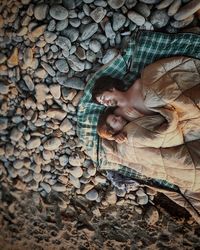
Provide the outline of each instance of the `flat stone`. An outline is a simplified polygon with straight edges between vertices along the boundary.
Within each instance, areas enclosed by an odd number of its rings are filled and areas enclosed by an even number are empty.
[[[48,183],[42,182],[40,182],[40,186],[44,189],[46,193],[50,193],[51,191],[51,187]]]
[[[59,36],[56,40],[55,43],[56,45],[65,50],[65,49],[69,49],[70,51],[71,47],[71,42],[68,38],[63,36]]]
[[[15,47],[11,53],[11,54],[8,60],[7,61],[8,66],[10,67],[14,67],[18,65],[18,57],[19,51],[17,47]]]
[[[56,74],[54,70],[50,65],[45,62],[41,62],[41,65],[46,71],[50,76],[54,77]]]
[[[27,149],[30,149],[28,150],[38,148],[41,144],[41,139],[38,137],[34,137],[36,138],[31,138],[27,143]]]
[[[60,165],[64,167],[67,166],[68,162],[68,156],[67,155],[63,155],[59,157],[59,161]]]
[[[174,20],[170,21],[171,26],[175,28],[179,28],[177,29],[183,28],[187,26],[194,20],[194,16],[192,16],[194,15],[190,16],[187,18],[181,21],[178,21]]]
[[[53,84],[49,86],[49,88],[50,92],[55,99],[60,99],[61,95],[61,86],[58,84]]]
[[[60,126],[60,130],[65,133],[66,133],[71,130],[73,126],[72,125],[71,121],[67,118],[65,118],[62,122]]]
[[[40,20],[44,20],[47,16],[49,7],[48,6],[47,4],[43,3],[36,5],[34,9],[34,15],[36,19],[40,21]]]
[[[24,165],[24,161],[22,160],[15,160],[13,163],[13,167],[18,170],[22,168]]]
[[[42,25],[41,25],[33,29],[31,33],[30,33],[32,37],[34,40],[33,41],[35,41],[35,39],[39,37],[44,34],[45,31],[47,26],[48,25],[44,24]]]
[[[44,144],[44,148],[47,150],[51,150],[49,151],[54,150],[58,149],[61,144],[61,140],[58,138],[50,138],[52,139],[48,139]]]
[[[47,85],[40,83],[42,84],[38,84],[35,86],[35,90],[36,92],[35,97],[38,103],[43,103],[46,99],[46,97],[49,91],[49,87],[48,89]]]
[[[65,20],[58,21],[56,24],[56,30],[59,31],[65,30],[68,26],[68,22],[69,24],[68,19],[63,19]]]
[[[80,159],[78,155],[72,155],[74,156],[70,156],[69,159],[69,164],[72,166],[78,167],[82,166],[82,162],[83,163],[81,159]]]
[[[64,192],[68,189],[65,188],[67,187],[61,184],[56,183],[56,184],[52,186],[52,190],[56,191],[57,192]]]
[[[90,23],[86,25],[85,25],[82,31],[81,38],[82,42],[83,41],[90,38],[91,37],[97,32],[98,28],[98,24],[96,23]]]
[[[147,4],[156,4],[160,2],[160,0],[141,0],[139,1]]]
[[[68,10],[62,6],[60,5],[53,5],[50,9],[49,13],[51,16],[53,18],[57,20],[63,20],[67,18],[68,16]]]
[[[154,27],[155,28],[161,28],[165,26],[166,26],[169,21],[170,17],[167,14],[166,10],[156,10],[151,14],[150,18],[150,21]]]
[[[163,0],[158,4],[156,6],[157,9],[162,9],[166,8],[171,5],[174,0]]]
[[[118,54],[118,53],[117,49],[108,49],[106,53],[102,59],[102,64],[106,64],[113,60]]]
[[[68,27],[68,28],[61,32],[61,34],[66,36],[67,37],[68,37],[71,42],[75,42],[79,36],[79,32],[78,29],[76,29],[72,27]]]
[[[168,9],[168,15],[170,16],[174,16],[176,14],[180,7],[182,3],[181,0],[174,0],[174,1]]]
[[[53,42],[57,37],[57,35],[55,33],[47,31],[45,31],[44,34],[44,38],[46,42],[52,44],[50,43],[54,43]]]
[[[66,87],[75,89],[79,90],[83,90],[85,86],[85,84],[83,80],[77,77],[74,77],[67,79],[66,76],[58,76],[57,78],[56,76],[56,81],[57,79],[58,83]]]
[[[194,13],[200,9],[200,1],[198,0],[193,0],[191,1],[179,9],[177,13],[175,14],[174,19],[178,21],[181,21],[186,19],[193,15]]]
[[[34,75],[35,73],[35,76],[41,79],[42,79],[46,78],[48,74],[47,71],[41,68],[39,68],[35,71]]]
[[[19,141],[23,134],[19,129],[14,127],[11,131],[10,135],[10,139],[13,141],[17,141],[15,142]]]
[[[74,55],[70,55],[68,58],[68,63],[71,69],[72,69],[77,72],[80,72],[84,70],[85,68],[85,63],[81,61]]]
[[[96,53],[101,50],[101,43],[97,40],[91,40],[89,44],[89,48],[95,53]]]
[[[24,65],[26,68],[31,66],[33,62],[33,49],[31,48],[27,48],[24,50],[23,59]]]
[[[112,26],[114,31],[116,31],[123,27],[126,21],[126,18],[123,14],[115,12],[113,15]]]
[[[56,61],[55,64],[56,68],[62,73],[68,73],[69,71],[69,67],[67,62],[65,61],[67,60],[61,59],[60,59]]]
[[[98,7],[94,9],[90,14],[91,17],[96,23],[100,23],[105,16],[107,11],[102,7]]]
[[[143,3],[139,2],[135,7],[134,10],[145,18],[148,18],[150,15],[151,14],[151,10],[148,4]]]
[[[141,15],[134,11],[129,11],[128,14],[128,18],[137,25],[140,26],[142,26],[145,22],[145,18]]]
[[[24,81],[29,90],[32,91],[35,89],[35,86],[32,79],[31,79],[30,75],[24,75],[23,78]]]
[[[83,175],[83,171],[81,167],[79,166],[74,166],[76,167],[72,167],[67,170],[70,174],[77,178],[79,178]]]
[[[9,91],[9,85],[4,83],[5,82],[0,81],[0,94],[5,95],[7,95]]]
[[[112,28],[110,21],[109,23],[108,21],[105,25],[105,33],[107,38],[110,39],[114,39],[116,35]]]
[[[126,0],[108,0],[108,4],[109,4],[111,8],[115,9],[119,9],[120,8],[124,5],[125,1]]]
[[[0,52],[0,64],[3,64],[7,59],[6,55],[4,55],[4,54]]]
[[[94,189],[91,190],[85,194],[85,196],[88,200],[93,201],[97,200],[98,196],[98,192]]]
[[[74,177],[73,175],[69,174],[69,182],[76,188],[80,188],[81,186],[81,184],[79,178]]]
[[[7,129],[8,125],[8,118],[4,117],[0,117],[0,131],[3,130]]]
[[[67,114],[66,112],[60,109],[52,108],[50,108],[46,113],[47,117],[55,119],[60,121],[64,119]]]

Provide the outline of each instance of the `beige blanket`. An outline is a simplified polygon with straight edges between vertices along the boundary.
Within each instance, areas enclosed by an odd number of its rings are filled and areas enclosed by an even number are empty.
[[[183,193],[185,193],[195,207],[200,211],[199,199],[200,195],[200,60],[183,57],[172,57],[174,58],[163,59],[145,68],[141,75],[141,79],[144,85],[143,92],[146,106],[151,110],[157,112],[157,115],[149,117],[141,117],[128,124],[125,128],[128,138],[128,142],[121,144],[117,144],[112,141],[102,141],[108,162],[121,164],[134,169],[139,172],[147,176],[154,178],[163,179],[179,186]],[[180,197],[176,199],[187,208],[185,201]]]

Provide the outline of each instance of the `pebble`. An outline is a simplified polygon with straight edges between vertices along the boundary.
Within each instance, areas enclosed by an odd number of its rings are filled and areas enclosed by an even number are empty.
[[[53,42],[57,37],[58,36],[54,33],[49,31],[45,31],[44,34],[44,38],[46,42],[52,44],[50,43],[54,43]]]
[[[4,83],[5,82],[0,81],[0,94],[5,95],[7,95],[9,91],[9,85]]]
[[[45,24],[43,25],[41,25],[33,29],[30,34],[31,37],[28,37],[32,40],[31,41],[35,42],[37,38],[38,38],[42,35],[43,35],[46,29],[47,25]]]
[[[13,167],[18,170],[21,169],[24,165],[24,164],[23,160],[15,160],[13,163]]]
[[[18,57],[19,51],[17,47],[15,47],[11,53],[11,54],[8,60],[7,59],[7,63],[9,67],[13,67],[17,65],[18,65]]]
[[[119,29],[123,27],[126,21],[126,17],[122,14],[116,12],[116,13],[113,14],[112,27],[114,31],[118,31]]]
[[[34,9],[34,15],[36,19],[40,21],[45,19],[47,17],[48,9],[49,8],[47,4],[42,3],[37,5],[36,5]]]
[[[56,191],[57,192],[64,192],[68,189],[65,188],[67,187],[61,184],[57,183],[53,185],[52,186],[52,190]]]
[[[55,63],[56,68],[61,72],[64,73],[68,73],[69,69],[69,67],[66,61],[67,60],[61,59],[59,61],[58,59]]]
[[[118,53],[117,49],[108,49],[104,56],[103,56],[102,60],[102,64],[106,64],[113,60],[118,54]]]
[[[74,166],[76,167],[71,167],[71,168],[67,170],[70,174],[77,178],[79,178],[83,175],[83,171],[81,167],[79,166]],[[70,165],[71,164],[71,160],[69,160]]]
[[[80,61],[75,55],[71,55],[67,58],[69,59],[67,60],[69,65],[74,71],[79,72],[83,71],[85,67],[85,66],[84,62]]]
[[[56,40],[55,43],[56,45],[63,49],[63,50],[68,49],[70,50],[71,46],[71,42],[68,38],[63,36],[59,36]]]
[[[54,70],[50,65],[45,62],[41,62],[41,65],[44,69],[50,76],[54,77],[56,74]]]
[[[24,64],[26,68],[32,65],[33,59],[33,52],[32,48],[26,48],[24,52],[23,57]]]
[[[83,41],[90,38],[91,37],[97,32],[98,28],[98,24],[96,23],[92,23],[85,25],[82,31],[81,38],[80,37],[81,41]]]
[[[194,20],[194,16],[192,16],[194,15],[190,16],[187,18],[181,21],[178,21],[174,20],[170,21],[171,26],[175,28],[180,28],[178,29],[183,28],[187,26]]]
[[[52,95],[55,99],[60,99],[61,95],[61,86],[57,84],[53,84],[49,86],[49,90]]]
[[[60,146],[61,144],[61,140],[58,138],[51,138],[47,140],[44,144],[45,145],[43,145],[46,150],[51,150],[49,151],[53,150],[57,150]]]
[[[25,75],[24,74],[23,79],[26,85],[30,91],[33,91],[35,88],[33,81],[30,76],[31,75]]]
[[[31,138],[27,143],[27,149],[30,149],[28,150],[38,148],[41,144],[41,139],[36,137],[37,138]]]
[[[168,15],[170,16],[174,16],[176,14],[179,9],[181,5],[181,0],[174,0],[174,1],[171,5],[168,10]]]
[[[198,0],[192,0],[192,1],[180,8],[178,12],[175,14],[174,19],[178,21],[181,21],[186,19],[193,15],[194,13],[200,9],[200,1]]]
[[[46,193],[50,193],[51,191],[51,187],[48,183],[42,182],[40,182],[40,186],[44,189]]]
[[[163,0],[155,7],[158,9],[162,9],[166,8],[172,4],[174,0]]]
[[[4,55],[4,54],[0,52],[0,64],[3,64],[7,59],[6,55]]]
[[[7,129],[8,125],[8,118],[4,117],[0,117],[0,131]],[[0,92],[1,94],[1,90]]]
[[[150,17],[150,21],[155,28],[161,28],[165,26],[166,26],[169,21],[169,17],[170,18],[167,14],[166,10],[155,10],[151,15]]]
[[[69,181],[75,188],[79,189],[81,186],[79,179],[79,178],[74,177],[73,175],[69,174],[69,179],[70,177]]]
[[[59,31],[65,30],[68,26],[68,22],[69,24],[68,19],[63,19],[65,20],[58,21],[56,24],[56,30]]]
[[[49,13],[51,16],[53,18],[57,20],[63,20],[67,18],[68,16],[68,10],[62,6],[60,5],[53,5],[50,9]]]
[[[98,196],[98,192],[94,189],[91,190],[85,194],[85,196],[88,200],[93,201],[97,200]]]
[[[66,114],[67,115],[65,111],[60,109],[54,108],[49,108],[46,113],[47,117],[51,118],[61,121],[65,118]]]
[[[35,97],[38,103],[43,103],[46,99],[46,97],[49,91],[49,88],[44,84],[40,83],[36,85],[35,88],[35,93],[36,91],[35,96]]]
[[[71,130],[73,126],[71,122],[68,118],[65,118],[60,125],[60,130],[64,133],[66,133]]]
[[[94,9],[90,14],[91,17],[96,23],[100,23],[105,16],[106,14],[106,10],[102,7],[98,7]]]
[[[145,18],[141,15],[134,11],[129,11],[128,14],[128,18],[137,25],[140,26],[142,26],[145,22]]]
[[[67,155],[63,155],[59,157],[59,161],[60,165],[64,167],[65,166],[68,164],[68,156]]]
[[[20,140],[20,139],[23,135],[23,134],[18,128],[15,127],[11,130],[10,134],[10,138],[11,140],[16,142]]]
[[[108,0],[108,4],[109,4],[111,8],[115,9],[119,9],[120,8],[124,5],[125,1],[126,0]]]

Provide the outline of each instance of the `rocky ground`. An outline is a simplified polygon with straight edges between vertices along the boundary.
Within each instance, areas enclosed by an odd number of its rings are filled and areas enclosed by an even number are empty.
[[[1,180],[0,191],[0,249],[101,249],[200,249],[200,228],[188,214],[161,196],[156,196],[152,190],[136,186],[133,190],[128,193],[115,189],[103,173],[99,173],[86,154],[76,134],[76,115],[77,107],[87,81],[93,72],[114,58],[132,32],[139,29],[160,30],[175,33],[179,31],[191,29],[199,34],[200,18],[200,1],[176,0],[54,0],[0,0],[0,143],[0,176]]]

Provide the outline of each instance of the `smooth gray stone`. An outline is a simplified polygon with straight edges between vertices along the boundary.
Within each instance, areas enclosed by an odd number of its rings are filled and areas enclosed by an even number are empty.
[[[66,87],[75,89],[79,90],[83,90],[85,88],[85,84],[84,81],[77,77],[73,77],[68,79],[66,76],[67,75],[59,75],[61,76],[57,76],[56,79],[58,83]]]
[[[44,38],[47,43],[53,43],[53,42],[57,37],[57,35],[55,33],[47,31],[45,31],[44,34]]]
[[[68,10],[62,6],[60,5],[53,5],[50,9],[49,13],[51,17],[57,20],[63,20],[67,18],[68,16]]]
[[[81,40],[83,41],[91,37],[97,32],[98,28],[98,27],[97,23],[91,23],[86,25],[83,27],[83,28],[81,36]]]
[[[55,44],[58,45],[60,48],[65,49],[69,49],[70,51],[71,46],[71,42],[68,38],[63,36],[60,36],[56,39]]]
[[[111,8],[115,9],[119,9],[120,8],[124,5],[125,1],[126,0],[108,0],[108,4],[109,4]]]
[[[114,31],[116,31],[123,27],[126,21],[126,18],[123,14],[115,12],[113,15],[112,26]]]
[[[84,70],[84,62],[80,61],[75,55],[70,55],[67,60],[68,60],[68,63],[71,68],[72,69],[77,72],[80,72]]]
[[[70,27],[68,27],[68,28],[62,31],[61,30],[61,35],[66,36],[71,42],[75,42],[79,36],[79,31],[77,29]]]
[[[150,19],[150,21],[154,27],[155,28],[161,28],[167,25],[169,21],[170,17],[167,14],[166,10],[156,10],[151,14]]]
[[[47,17],[48,11],[49,8],[47,4],[42,3],[37,5],[36,5],[34,9],[34,15],[36,19],[40,21],[45,19]]]
[[[56,24],[56,29],[57,31],[61,31],[67,28],[68,26],[68,19],[63,19],[65,20],[58,21]]]
[[[61,72],[63,73],[67,73],[69,71],[69,67],[66,61],[67,60],[61,59],[59,61],[58,59],[55,63],[56,68]]]
[[[116,35],[112,28],[111,23],[109,22],[107,22],[105,26],[105,33],[107,38],[110,39],[114,39]]]
[[[97,8],[93,10],[90,14],[91,18],[97,23],[100,23],[105,16],[107,11],[102,7],[97,7]]]
[[[7,93],[8,95],[9,89],[9,85],[4,83],[5,82],[0,81],[0,94],[6,95]]]
[[[41,62],[41,66],[46,70],[49,75],[53,77],[54,75],[55,77],[55,72],[53,68],[48,64],[44,62]]]
[[[141,0],[139,1],[147,4],[156,4],[160,2],[160,0]]]

